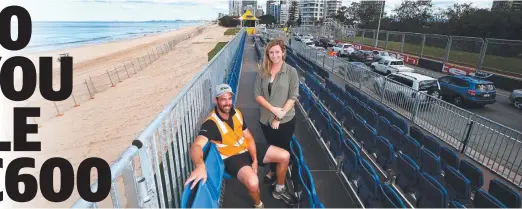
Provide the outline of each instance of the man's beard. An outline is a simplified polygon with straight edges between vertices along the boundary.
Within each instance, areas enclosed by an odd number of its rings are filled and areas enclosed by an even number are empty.
[[[218,106],[218,109],[223,113],[229,113],[231,109],[231,105],[229,106]],[[225,107],[228,107],[228,110],[225,110]]]

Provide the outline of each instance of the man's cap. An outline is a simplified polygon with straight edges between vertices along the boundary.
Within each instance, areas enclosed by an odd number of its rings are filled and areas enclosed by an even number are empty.
[[[216,87],[215,97],[218,97],[225,93],[230,93],[234,94],[231,87],[227,84],[221,84]]]

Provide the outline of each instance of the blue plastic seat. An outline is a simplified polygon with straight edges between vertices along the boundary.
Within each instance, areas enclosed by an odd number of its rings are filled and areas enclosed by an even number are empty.
[[[449,207],[450,208],[466,208],[466,207],[457,201],[451,201]]]
[[[418,142],[422,145],[424,144],[423,139],[424,141],[424,135],[422,131],[418,128],[414,126],[413,126],[409,128],[411,129],[410,130],[409,135],[413,138],[417,140],[417,142]]]
[[[459,169],[460,173],[462,173],[470,182],[472,191],[476,191],[482,187],[484,183],[484,179],[482,171],[477,167],[471,163],[465,160],[461,160],[460,162]]]
[[[352,108],[345,106],[344,109],[344,115],[343,126],[348,130],[353,130],[356,121],[355,114]]]
[[[344,140],[343,141],[342,129],[336,124],[331,122],[329,132],[330,130],[330,135],[331,139],[329,140],[330,142],[330,149],[336,157],[341,156],[342,152],[342,143]]]
[[[316,122],[316,126],[320,128],[319,129],[321,132],[321,137],[322,137],[327,140],[330,140],[331,138],[329,130],[330,124],[330,120],[328,114],[325,112],[321,111],[321,113],[319,117],[319,122]]]
[[[365,160],[361,158],[360,161],[361,168],[360,171],[360,176],[358,186],[358,190],[357,192],[361,200],[365,205],[367,207],[373,207],[375,202],[378,201],[378,190],[380,183],[379,179],[376,173],[371,165]]]
[[[356,178],[359,168],[360,152],[357,146],[350,140],[343,140],[342,144],[343,160],[343,166],[342,168],[345,173],[350,180],[354,180]]]
[[[419,181],[418,187],[416,195],[417,199],[416,207],[425,208],[423,207],[432,208],[444,208],[448,207],[449,203],[448,193],[444,187],[434,178],[428,173],[422,172],[420,176]]]
[[[373,110],[377,113],[378,116],[379,114],[378,109],[379,107],[377,106],[379,106],[373,99],[369,99],[367,102],[367,107],[372,109]]]
[[[462,174],[459,171],[452,167],[448,167],[445,173],[444,178],[445,185],[449,193],[449,197],[453,200],[457,200],[463,203],[466,203],[470,201],[471,195],[471,185],[469,180]]]
[[[522,200],[520,193],[513,189],[508,186],[497,179],[493,179],[492,181],[491,179],[489,186],[488,193],[497,199],[509,208],[520,208],[522,207],[521,202],[521,198]]]
[[[379,120],[378,135],[387,138],[391,138],[391,125],[389,121],[385,117],[381,116],[379,116]]]
[[[394,125],[392,125],[391,128],[391,136],[388,138],[393,145],[395,149],[395,151],[399,151],[402,150],[403,141],[405,141],[405,136],[403,131],[398,127]]]
[[[361,141],[365,139],[363,138],[367,136],[365,134],[364,136],[365,130],[365,125],[366,123],[364,119],[360,116],[356,114],[355,116],[354,131],[354,135],[357,141]]]
[[[378,129],[378,123],[379,117],[376,111],[373,109],[369,107],[367,107],[366,112],[366,119],[367,123],[374,127]]]
[[[449,166],[450,166],[458,170],[460,161],[458,154],[450,148],[446,147],[442,146],[444,147],[441,147],[440,152],[441,166],[444,172],[446,171],[446,167]]]
[[[415,161],[411,159],[407,154],[399,153],[397,158],[397,162],[395,171],[397,175],[396,182],[401,189],[406,193],[410,193],[414,192],[414,188],[417,186],[420,173],[420,168]]]
[[[404,139],[402,147],[403,147],[402,152],[406,154],[411,158],[416,160],[419,159],[420,155],[420,149],[421,145],[413,138],[410,136],[406,136]]]
[[[392,166],[395,161],[395,155],[393,146],[387,139],[380,136],[378,136],[376,142],[377,163],[385,170],[391,169]]]
[[[428,149],[429,150],[434,154],[438,156],[440,155],[440,150],[441,146],[438,140],[433,136],[429,135],[425,135],[423,142],[424,148]]]
[[[434,154],[430,151],[424,148],[421,148],[420,161],[421,167],[421,171],[430,174],[430,175],[438,178],[441,174],[440,158]]]
[[[373,127],[366,123],[363,130],[364,132],[362,135],[364,136],[362,140],[363,142],[363,148],[369,152],[369,153],[373,153],[375,150],[376,143],[377,137],[377,132]]]
[[[402,130],[404,134],[409,133],[409,127],[407,122],[406,121],[406,120],[399,116],[396,116],[393,122],[394,124]]]
[[[400,197],[399,199],[399,197],[395,191],[390,185],[386,184],[381,184],[379,189],[381,202],[380,208],[406,208],[405,204],[404,203]]]
[[[484,189],[479,189],[475,194],[473,201],[473,206],[477,208],[507,208],[507,206],[505,205],[497,199],[490,194],[483,190]]]

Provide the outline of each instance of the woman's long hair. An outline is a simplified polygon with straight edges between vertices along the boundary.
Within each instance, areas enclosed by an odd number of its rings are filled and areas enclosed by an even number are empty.
[[[286,48],[284,43],[283,40],[278,39],[274,39],[268,43],[264,50],[264,56],[262,72],[262,77],[265,78],[267,77],[272,67],[272,63],[273,64],[269,57],[269,52],[268,52],[273,46],[277,46],[277,45],[281,47],[283,54],[283,58],[282,56],[283,63],[286,59]]]

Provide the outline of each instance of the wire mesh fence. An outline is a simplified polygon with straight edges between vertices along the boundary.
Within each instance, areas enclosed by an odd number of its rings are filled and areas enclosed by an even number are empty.
[[[473,37],[451,36],[435,34],[426,34],[406,32],[401,32],[380,30],[360,29],[338,27],[334,29],[332,25],[327,24],[322,27],[330,27],[326,30],[322,30],[321,36],[352,43],[362,44],[373,47],[376,46],[375,40],[378,39],[377,48],[395,51],[424,58],[436,60],[445,63],[451,63],[476,69],[476,71],[485,71],[514,76],[515,77],[522,77],[522,40],[509,40]],[[295,31],[303,32],[312,30],[306,27],[298,27]],[[317,26],[312,29],[316,30]]]
[[[118,83],[120,83],[138,73],[154,62],[174,49],[177,44],[183,41],[193,37],[199,34],[203,31],[204,27],[198,27],[194,32],[167,42],[153,48],[146,54],[126,61],[116,66],[113,66],[108,69],[102,74],[88,77],[81,82],[73,86],[73,90],[71,96],[63,101],[55,102],[49,101],[42,98],[32,98],[27,101],[27,106],[40,107],[41,109],[40,116],[35,122],[41,124],[41,123],[57,116],[61,116],[69,109],[80,106],[80,104],[92,99],[94,99],[96,94],[104,91],[112,87],[116,87]]]

